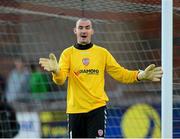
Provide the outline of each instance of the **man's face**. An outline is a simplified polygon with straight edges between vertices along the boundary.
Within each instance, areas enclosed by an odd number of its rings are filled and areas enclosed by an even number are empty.
[[[15,66],[17,70],[22,70],[24,66],[23,62],[19,59],[16,59],[14,62]]]
[[[92,24],[90,20],[82,21],[84,20],[79,20],[78,22],[77,20],[76,27],[74,29],[74,33],[76,34],[77,38],[77,42],[80,44],[87,44],[91,42],[91,35],[92,37],[94,30],[93,32],[92,25]]]

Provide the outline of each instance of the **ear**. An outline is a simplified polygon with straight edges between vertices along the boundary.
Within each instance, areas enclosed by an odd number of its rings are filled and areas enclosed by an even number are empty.
[[[91,32],[92,36],[94,33],[94,29],[92,29],[92,34]]]
[[[75,27],[74,30],[74,34],[78,33],[77,32]]]

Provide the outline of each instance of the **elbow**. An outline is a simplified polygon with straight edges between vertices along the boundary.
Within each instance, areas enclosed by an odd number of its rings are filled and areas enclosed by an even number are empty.
[[[54,83],[58,85],[63,85],[65,83],[67,76],[61,73],[57,74],[59,75],[53,74],[52,78]]]
[[[63,85],[65,83],[65,79],[57,79],[53,78],[54,83],[58,85]]]
[[[65,80],[59,80],[57,81],[53,81],[58,85],[63,85],[65,82]]]

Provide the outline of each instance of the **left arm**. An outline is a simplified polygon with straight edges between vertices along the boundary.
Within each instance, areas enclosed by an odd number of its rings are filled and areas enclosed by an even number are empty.
[[[157,67],[153,64],[149,65],[145,70],[137,71],[139,70],[130,70],[126,69],[117,63],[117,62],[111,54],[107,51],[106,62],[106,71],[115,79],[123,83],[133,83],[138,81],[147,80],[155,82],[161,81],[160,80],[162,76],[163,72],[161,67]]]
[[[107,52],[106,55],[106,70],[110,76],[114,78],[114,79],[123,83],[133,83],[138,81],[137,79],[138,75],[138,71],[136,70],[130,70],[126,69],[119,64],[117,62],[111,54],[107,51],[105,52]]]

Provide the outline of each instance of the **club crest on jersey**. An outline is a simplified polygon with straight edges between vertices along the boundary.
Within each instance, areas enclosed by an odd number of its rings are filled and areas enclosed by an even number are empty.
[[[90,59],[88,58],[84,58],[83,57],[82,62],[85,66],[89,65],[90,61]]]

